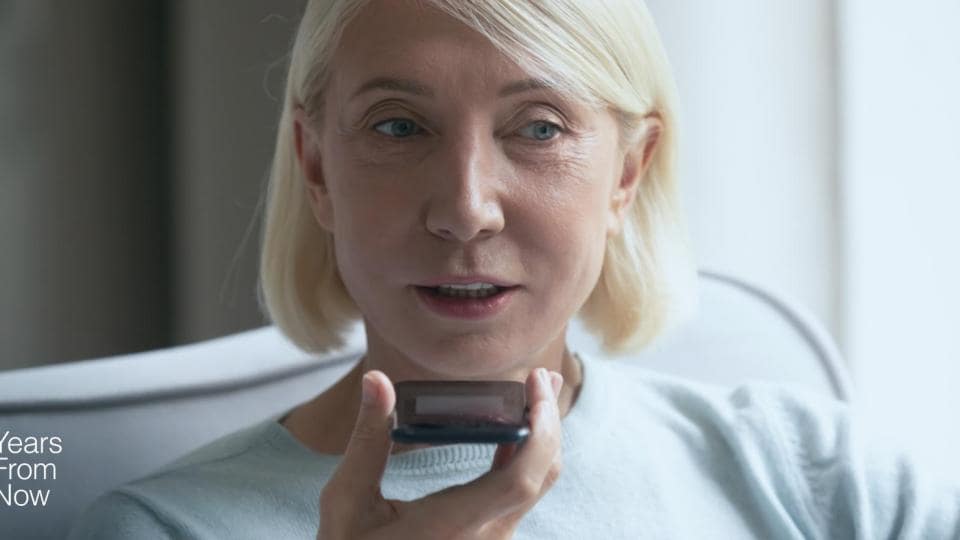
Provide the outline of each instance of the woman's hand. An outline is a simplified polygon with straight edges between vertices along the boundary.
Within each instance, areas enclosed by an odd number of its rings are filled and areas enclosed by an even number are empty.
[[[375,370],[367,372],[363,379],[363,400],[352,435],[342,460],[320,495],[320,528],[317,537],[323,540],[361,539],[501,539],[510,538],[523,515],[553,486],[561,471],[561,428],[557,400],[562,383],[561,374],[536,367],[526,380],[527,401],[530,406],[531,431],[521,448],[515,444],[499,445],[489,472],[466,484],[454,486],[413,501],[385,500],[379,486],[392,446],[389,432],[392,426],[391,413],[394,409],[395,397],[393,386],[384,373]]]

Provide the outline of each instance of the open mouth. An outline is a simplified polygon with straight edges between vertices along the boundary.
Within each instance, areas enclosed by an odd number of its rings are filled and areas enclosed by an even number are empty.
[[[508,309],[517,293],[520,285],[508,287],[495,287],[483,289],[465,290],[446,287],[415,286],[416,293],[427,309],[443,317],[458,319],[477,320],[492,317]]]
[[[519,286],[503,287],[492,287],[484,289],[474,290],[455,289],[436,287],[417,286],[418,289],[431,296],[439,299],[460,300],[484,300],[494,298],[501,295],[506,292],[518,287]]]

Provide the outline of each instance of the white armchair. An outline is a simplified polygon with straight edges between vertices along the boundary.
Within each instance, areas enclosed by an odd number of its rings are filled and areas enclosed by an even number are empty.
[[[0,497],[0,527],[5,538],[63,538],[75,516],[105,490],[140,476],[217,437],[283,411],[324,390],[352,367],[347,357],[366,346],[362,326],[357,326],[346,349],[317,358],[297,350],[273,327],[262,328],[196,344],[143,353],[57,365],[0,372],[0,437],[61,437],[62,452],[25,455],[0,455],[0,489],[10,485],[11,507]],[[722,385],[733,385],[753,378],[797,385],[841,399],[849,399],[850,388],[846,369],[831,338],[814,319],[776,296],[741,281],[715,273],[701,272],[700,286],[701,304],[698,317],[641,354],[620,359],[644,364],[651,369]],[[51,463],[56,466],[56,478],[38,479],[9,481],[5,478],[12,462]],[[571,349],[602,357],[596,340],[575,321],[567,334]],[[48,491],[46,505],[16,505],[30,494]]]

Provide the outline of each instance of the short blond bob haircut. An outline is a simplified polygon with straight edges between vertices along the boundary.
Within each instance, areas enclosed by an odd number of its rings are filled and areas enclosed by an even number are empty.
[[[679,202],[676,167],[677,124],[673,76],[648,9],[641,0],[554,0],[547,2],[516,0],[469,2],[462,0],[422,0],[418,3],[438,9],[485,36],[496,48],[533,76],[547,81],[565,96],[612,111],[620,124],[620,152],[637,144],[643,134],[641,118],[655,112],[663,123],[658,147],[618,236],[608,239],[600,278],[578,313],[585,329],[599,337],[606,354],[636,351],[691,314],[695,308],[696,275]],[[344,28],[369,0],[311,0],[307,5],[292,47],[284,101],[267,191],[260,265],[260,302],[270,318],[290,340],[305,351],[322,353],[345,345],[345,336],[362,315],[342,282],[335,257],[332,235],[315,223],[295,149],[293,115],[295,108],[302,105],[310,118],[316,118],[330,74],[331,59]]]

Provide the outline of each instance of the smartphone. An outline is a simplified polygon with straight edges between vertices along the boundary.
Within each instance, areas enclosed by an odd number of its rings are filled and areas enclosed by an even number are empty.
[[[530,433],[524,383],[513,381],[402,381],[394,384],[396,396],[396,426],[391,432],[391,438],[397,442],[411,444],[491,443],[493,444],[516,443],[523,442]]]

